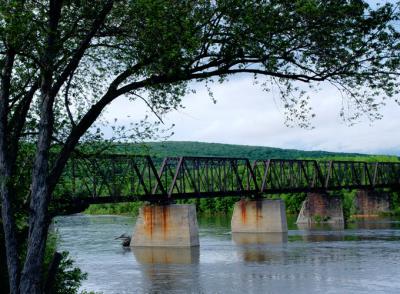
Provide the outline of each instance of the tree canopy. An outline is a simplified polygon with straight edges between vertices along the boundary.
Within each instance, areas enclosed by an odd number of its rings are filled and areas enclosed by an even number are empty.
[[[48,211],[51,196],[68,158],[109,104],[118,97],[133,100],[142,99],[159,116],[180,106],[182,97],[190,90],[191,81],[227,80],[234,74],[252,74],[267,90],[272,86],[277,86],[286,107],[289,120],[296,119],[305,126],[310,110],[303,87],[325,81],[335,85],[355,110],[355,116],[366,114],[373,118],[379,116],[379,106],[385,98],[395,98],[398,93],[399,56],[398,5],[389,3],[372,8],[363,0],[267,0],[263,1],[231,0],[210,1],[122,0],[117,1],[107,0],[86,1],[78,0],[0,0],[0,181],[2,208],[2,218],[7,254],[10,289],[12,293],[41,293],[41,267],[50,217]],[[19,260],[20,250],[16,242],[15,215],[20,197],[14,196],[19,184],[16,176],[22,141],[36,144],[29,194],[23,196],[23,201],[30,203],[29,231],[26,256],[22,265]],[[57,145],[55,161],[50,160],[49,150]],[[148,125],[140,131],[150,131]]]

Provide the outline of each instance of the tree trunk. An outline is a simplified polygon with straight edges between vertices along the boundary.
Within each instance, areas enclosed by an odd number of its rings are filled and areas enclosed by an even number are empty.
[[[45,294],[54,294],[54,288],[56,280],[56,276],[61,262],[62,260],[62,254],[58,252],[55,252],[54,254],[48,270],[47,278],[45,286],[44,291]]]
[[[11,50],[7,50],[5,58],[3,61],[3,66],[0,77],[0,159],[0,187],[2,206],[1,210],[4,234],[7,260],[8,273],[10,293],[18,293],[19,273],[19,266],[18,249],[14,216],[9,188],[11,176],[10,175],[10,163],[7,140],[7,133],[8,129],[7,120],[7,112],[10,93],[12,72],[15,59],[15,53]]]
[[[47,183],[46,183],[48,159],[46,155],[44,156],[39,154],[37,156],[32,181],[30,209],[29,232],[27,248],[27,253],[24,266],[21,277],[20,290],[21,293],[32,294],[42,293],[42,283],[43,273],[42,268],[44,257],[45,247],[47,239],[47,235],[50,222],[50,218],[48,215],[48,207],[49,199]],[[38,147],[38,150],[43,150],[42,148]]]
[[[45,247],[47,239],[47,235],[49,224],[49,218],[47,217],[46,190],[41,187],[38,192],[32,194],[30,225],[27,253],[24,266],[22,273],[20,285],[20,294],[38,294],[42,293],[42,285],[43,271],[42,267],[44,258]]]
[[[4,183],[1,188],[2,208],[1,210],[6,251],[8,272],[9,280],[9,285],[10,293],[15,294],[19,293],[19,276],[20,278],[19,269],[18,246],[17,242],[13,212],[11,204],[9,200],[9,191],[7,185]]]
[[[49,114],[43,114],[41,121],[40,132],[35,163],[32,176],[31,195],[30,207],[29,230],[27,249],[27,253],[24,266],[21,277],[20,288],[21,294],[37,294],[42,293],[43,270],[42,268],[49,224],[50,224],[50,218],[48,215],[48,209],[49,197],[47,181],[48,161],[48,149],[50,133],[48,127]]]
[[[53,127],[53,110],[54,96],[49,94],[51,77],[44,77],[42,87],[42,98],[41,117],[39,127],[39,132],[36,156],[32,176],[30,210],[29,231],[27,251],[24,267],[22,272],[20,288],[22,293],[31,294],[43,293],[41,285],[43,275],[42,268],[49,224],[50,224],[50,218],[48,214],[48,206],[50,201],[50,197],[47,177],[48,175],[49,155],[49,151]]]
[[[48,182],[49,162],[49,152],[53,130],[54,120],[53,106],[55,97],[57,93],[52,90],[53,81],[55,58],[57,54],[58,26],[62,10],[63,0],[50,0],[49,5],[48,32],[46,49],[42,57],[41,80],[41,98],[39,130],[36,154],[32,175],[29,228],[28,242],[27,247],[27,253],[21,277],[20,288],[21,294],[38,294],[43,292],[42,286],[43,274],[42,268],[49,224],[50,224],[50,217],[48,213],[48,207],[50,200],[50,195]]]

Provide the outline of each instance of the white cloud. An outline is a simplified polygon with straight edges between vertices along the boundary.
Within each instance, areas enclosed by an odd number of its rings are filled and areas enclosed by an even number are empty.
[[[284,114],[277,95],[273,92],[265,92],[258,86],[253,84],[253,79],[242,76],[221,85],[215,84],[212,89],[217,102],[215,106],[203,85],[195,85],[198,93],[189,95],[182,100],[185,108],[169,113],[165,118],[166,125],[175,123],[173,140],[198,141],[253,145],[268,146],[295,149],[336,151],[343,152],[382,153],[400,154],[400,138],[397,134],[400,127],[400,121],[399,116],[400,106],[391,101],[380,110],[384,118],[371,124],[366,119],[354,126],[350,127],[343,123],[339,116],[341,105],[340,95],[331,87],[323,86],[321,92],[313,93],[312,106],[317,116],[312,122],[315,127],[312,131],[298,128],[289,128],[284,125]],[[129,121],[125,115],[130,114],[132,118],[139,119],[143,117],[145,113],[151,114],[144,104],[138,102],[132,103],[120,98],[110,106],[106,115],[109,118],[120,117],[125,124]]]

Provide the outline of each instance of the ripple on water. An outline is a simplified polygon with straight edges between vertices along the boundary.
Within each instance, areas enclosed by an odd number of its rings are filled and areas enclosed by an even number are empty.
[[[344,230],[290,230],[286,238],[274,238],[274,242],[268,242],[268,238],[245,238],[246,242],[230,233],[229,220],[220,220],[213,222],[213,218],[200,219],[200,248],[180,251],[168,250],[133,251],[121,248],[120,241],[113,239],[124,233],[132,234],[134,219],[130,217],[76,215],[57,218],[55,226],[61,237],[60,249],[69,251],[79,267],[90,274],[84,283],[82,288],[109,293],[147,293],[151,292],[174,293],[364,293],[400,293],[400,226],[399,222],[378,221],[375,226],[372,222]],[[255,244],[247,241],[256,239]]]

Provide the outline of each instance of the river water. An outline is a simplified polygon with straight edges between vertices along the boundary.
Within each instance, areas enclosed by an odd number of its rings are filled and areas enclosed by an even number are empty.
[[[293,219],[288,217],[289,227],[288,235],[275,234],[262,236],[238,235],[230,233],[230,219],[226,217],[199,217],[200,248],[187,249],[123,249],[119,240],[113,239],[123,233],[132,233],[134,218],[118,216],[99,216],[75,215],[57,218],[55,226],[60,236],[60,250],[68,250],[78,266],[88,274],[88,279],[83,282],[82,289],[98,291],[105,293],[322,293],[400,293],[400,221],[383,219],[374,219],[353,224],[345,229],[328,227],[310,228],[299,228],[293,224]]]

